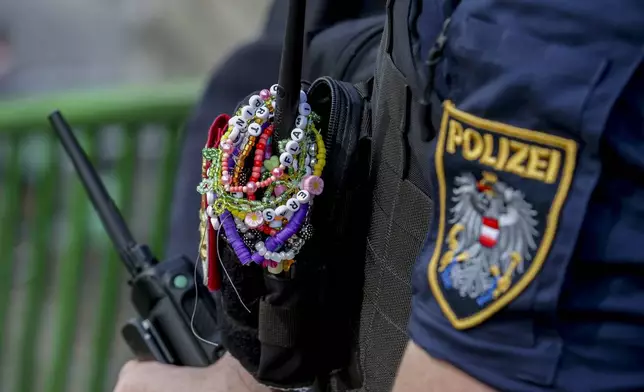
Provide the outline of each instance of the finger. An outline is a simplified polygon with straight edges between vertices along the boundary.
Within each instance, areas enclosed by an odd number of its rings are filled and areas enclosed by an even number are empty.
[[[119,373],[119,378],[125,377],[126,375],[127,374],[132,372],[139,367],[141,363],[137,360],[130,360],[124,364],[121,369]]]

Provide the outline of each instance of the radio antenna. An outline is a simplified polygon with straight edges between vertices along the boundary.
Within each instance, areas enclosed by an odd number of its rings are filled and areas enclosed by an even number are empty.
[[[294,123],[298,110],[299,94],[301,87],[302,66],[304,49],[304,34],[306,11],[306,0],[290,0],[286,28],[282,50],[277,92],[277,107],[275,111],[275,118],[274,127],[276,136],[274,140],[278,140],[287,136]]]
[[[129,272],[133,276],[148,266],[156,264],[156,261],[146,246],[136,243],[118,208],[109,194],[91,162],[66,121],[59,111],[55,111],[48,118],[51,125],[72,162],[81,181],[84,186],[94,208],[98,214],[105,229]]]

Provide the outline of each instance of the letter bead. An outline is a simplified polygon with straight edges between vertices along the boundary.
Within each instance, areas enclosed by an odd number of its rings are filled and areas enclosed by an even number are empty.
[[[249,100],[249,106],[256,108],[256,109],[263,105],[263,101],[259,95],[253,95]]]
[[[286,206],[282,205],[275,209],[276,214],[279,216],[285,216],[288,211],[288,209]]]
[[[229,125],[235,127],[241,128],[245,128],[246,126],[246,121],[242,118],[239,116],[233,116],[229,121]]]
[[[269,110],[264,106],[260,106],[255,113],[255,115],[258,119],[265,120],[269,117]]]
[[[291,140],[286,145],[285,150],[290,153],[294,155],[298,154],[300,151],[300,147],[297,141]]]
[[[241,116],[244,120],[248,121],[249,120],[254,116],[255,112],[255,108],[254,108],[251,106],[247,105],[243,107],[241,111]]]
[[[277,215],[275,210],[270,208],[266,209],[262,212],[264,219],[267,222],[271,222],[275,219],[276,215]]]
[[[287,152],[285,152],[280,155],[280,163],[285,166],[288,167],[289,167],[292,165],[293,161],[293,155]]]
[[[307,101],[307,95],[304,91],[300,90],[299,98],[299,102],[302,103],[306,103]]]
[[[292,198],[287,201],[286,206],[288,209],[289,210],[294,212],[298,211],[300,207],[300,203],[297,199],[293,198]]]
[[[311,108],[309,104],[307,103],[301,103],[298,108],[298,111],[300,115],[308,116],[311,112]]]
[[[297,200],[302,204],[305,204],[309,202],[310,200],[310,194],[308,191],[304,190],[300,190],[296,195]]]
[[[274,97],[277,95],[278,87],[279,87],[278,84],[275,84],[271,86],[270,89],[271,96]]]
[[[260,136],[262,132],[262,128],[259,124],[255,123],[251,123],[248,127],[248,133],[252,136],[256,136],[254,137]]]
[[[297,128],[304,129],[306,126],[308,122],[308,121],[307,117],[303,115],[298,115],[295,121],[295,125]]]
[[[297,142],[301,141],[304,137],[304,131],[298,127],[299,128],[294,128],[291,132],[291,138],[293,141]]]

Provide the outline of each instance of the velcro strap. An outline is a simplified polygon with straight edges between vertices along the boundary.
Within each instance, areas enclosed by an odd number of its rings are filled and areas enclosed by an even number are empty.
[[[291,348],[295,347],[297,339],[298,312],[297,308],[289,307],[274,306],[267,302],[262,300],[259,307],[259,339],[261,343],[271,345],[287,348]]]

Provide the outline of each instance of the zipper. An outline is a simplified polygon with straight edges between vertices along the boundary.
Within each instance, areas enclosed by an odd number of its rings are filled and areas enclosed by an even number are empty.
[[[364,119],[364,98],[354,86],[344,82],[339,82],[329,77],[321,77],[311,85],[311,91],[324,83],[328,88],[331,101],[328,124],[323,136],[324,143],[327,150],[327,160],[334,165],[334,170],[329,174],[333,175],[334,188],[330,189],[334,201],[328,207],[328,221],[335,221],[338,217],[338,208],[342,208],[346,203],[338,202],[347,191],[346,170],[351,161],[352,155],[357,152],[359,140],[363,134],[367,134],[365,121],[369,121],[369,116]],[[350,154],[335,156],[338,144],[344,147],[341,149],[351,152]],[[334,230],[336,234],[341,235],[345,232],[344,225],[335,225]],[[361,105],[355,105],[358,101]],[[354,109],[358,112],[353,113]]]

